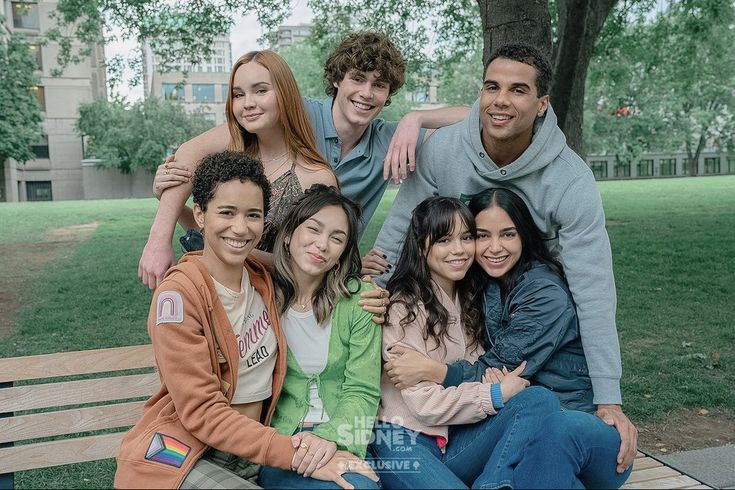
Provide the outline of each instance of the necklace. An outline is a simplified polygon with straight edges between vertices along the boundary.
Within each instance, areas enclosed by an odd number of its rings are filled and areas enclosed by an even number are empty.
[[[266,178],[270,181],[273,176],[278,173],[283,166],[290,161],[288,160],[290,159],[286,159],[281,163],[273,170],[267,173],[266,174]]]
[[[285,151],[285,152],[273,158],[269,159],[261,159],[261,161],[263,164],[272,162],[281,158],[287,154],[288,154],[288,150]]]
[[[310,301],[308,299],[307,301],[302,303],[297,299],[295,299],[295,305],[299,307],[300,310],[306,311],[311,305]]]

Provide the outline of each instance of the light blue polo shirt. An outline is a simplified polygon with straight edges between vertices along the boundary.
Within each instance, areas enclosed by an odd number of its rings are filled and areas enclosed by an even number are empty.
[[[332,167],[340,183],[342,193],[362,206],[363,216],[360,228],[360,236],[373,215],[390,181],[383,179],[383,163],[390,143],[398,124],[377,118],[371,121],[358,143],[345,157],[340,160],[341,147],[342,143],[335,129],[332,114],[333,97],[319,100],[304,98],[303,101],[315,135],[317,149]],[[425,130],[421,129],[416,151],[418,153],[420,142],[424,140]]]

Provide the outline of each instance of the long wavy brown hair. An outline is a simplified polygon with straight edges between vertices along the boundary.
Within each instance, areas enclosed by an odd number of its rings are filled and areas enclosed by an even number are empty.
[[[284,137],[289,153],[295,162],[300,162],[299,157],[306,162],[308,170],[326,169],[334,176],[333,170],[316,149],[314,134],[306,113],[298,86],[291,70],[283,58],[275,52],[267,50],[249,52],[239,58],[234,64],[229,77],[229,90],[226,103],[226,117],[230,135],[229,151],[242,151],[249,156],[259,158],[258,140],[256,135],[247,131],[237,121],[234,115],[232,90],[235,73],[242,65],[252,62],[257,63],[268,70],[273,82],[279,109],[279,121],[284,129]]]

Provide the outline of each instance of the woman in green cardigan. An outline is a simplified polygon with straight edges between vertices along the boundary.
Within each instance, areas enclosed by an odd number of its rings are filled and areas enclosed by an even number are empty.
[[[272,424],[280,433],[288,435],[300,433],[303,462],[291,471],[270,467],[262,467],[259,482],[265,488],[359,488],[378,488],[377,479],[366,464],[358,468],[348,464],[334,483],[305,478],[328,461],[340,449],[364,459],[380,399],[381,353],[381,329],[372,320],[372,314],[358,305],[361,291],[373,287],[359,279],[360,259],[357,236],[360,207],[331,187],[316,185],[305,193],[282,223],[274,249],[274,282],[282,327],[288,343],[287,374]]]

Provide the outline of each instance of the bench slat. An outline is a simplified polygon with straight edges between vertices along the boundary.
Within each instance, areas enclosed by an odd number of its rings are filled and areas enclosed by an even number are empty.
[[[680,475],[645,481],[638,482],[631,484],[627,483],[621,488],[626,489],[630,488],[633,489],[682,489],[694,485],[700,484],[701,483],[688,476],[678,474]],[[702,488],[710,488],[705,486]]]
[[[671,468],[664,466],[653,468],[637,471],[633,471],[625,484],[639,483],[651,480],[656,480],[674,476],[678,476],[682,474]]]
[[[638,471],[651,468],[663,466],[663,464],[659,461],[649,457],[643,458],[638,458],[634,460],[633,471]]]
[[[154,367],[155,363],[152,345],[144,345],[70,352],[11,358],[0,359],[0,383],[7,382],[62,376]]]
[[[0,413],[13,412],[23,410],[31,410],[77,404],[105,402],[140,397],[148,397],[155,393],[160,387],[160,381],[157,373],[147,373],[149,374],[132,375],[55,383],[12,387],[0,389]]]
[[[142,413],[142,408],[145,402],[133,402],[43,413],[5,418],[0,418],[0,443],[12,442],[61,435],[130,426],[135,424]]]
[[[0,448],[0,474],[74,463],[86,462],[115,457],[119,449],[120,443],[126,432],[119,432],[110,434],[24,445],[5,448]]]

